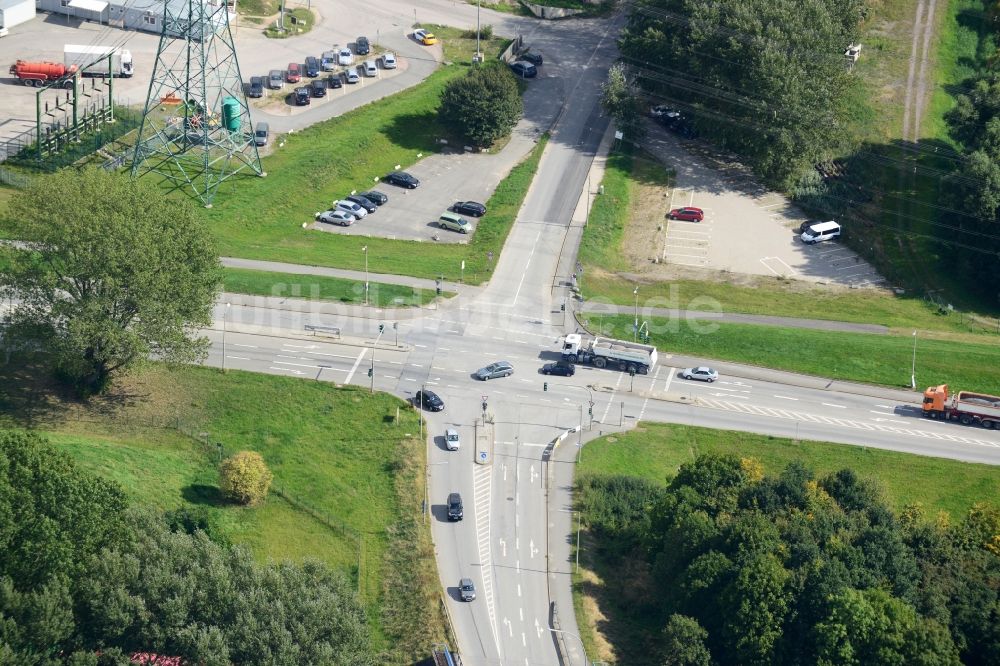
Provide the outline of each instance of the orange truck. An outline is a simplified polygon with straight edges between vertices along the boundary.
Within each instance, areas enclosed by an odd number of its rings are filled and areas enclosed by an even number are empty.
[[[931,386],[925,390],[922,407],[924,415],[932,419],[957,420],[966,425],[977,423],[988,429],[995,428],[1000,429],[1000,397],[965,391],[950,394],[947,385]]]
[[[67,66],[62,63],[48,62],[36,62],[21,60],[17,60],[15,64],[10,66],[9,73],[23,82],[27,86],[42,86],[54,81],[73,75],[78,68],[74,65]],[[72,84],[72,80],[67,80],[67,84]]]

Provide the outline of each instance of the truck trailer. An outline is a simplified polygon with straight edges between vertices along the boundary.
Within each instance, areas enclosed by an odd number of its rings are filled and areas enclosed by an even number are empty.
[[[108,56],[111,55],[111,66],[110,71],[112,76],[129,78],[133,75],[133,62],[131,52],[120,47],[96,45],[78,45],[66,44],[64,48],[64,62],[67,67],[74,66],[80,69],[82,76],[107,77],[109,73]]]
[[[610,367],[645,375],[652,370],[657,360],[657,351],[654,346],[620,340],[598,337],[586,343],[580,334],[569,334],[565,336],[561,354],[563,359],[571,363],[590,364],[599,368]]]
[[[960,391],[953,394],[949,393],[948,385],[931,386],[925,390],[922,407],[925,416],[932,419],[957,420],[966,425],[977,423],[988,429],[1000,427],[1000,397],[966,391]]]
[[[67,66],[61,63],[17,60],[15,64],[10,66],[9,73],[19,79],[26,86],[43,86],[51,82],[65,79],[64,85],[68,87],[74,83],[70,77],[76,72],[76,66]]]

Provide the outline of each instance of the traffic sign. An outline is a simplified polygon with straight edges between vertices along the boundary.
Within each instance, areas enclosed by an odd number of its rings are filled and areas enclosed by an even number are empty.
[[[484,462],[487,460],[487,452],[483,451],[479,453],[479,456],[480,460]]]

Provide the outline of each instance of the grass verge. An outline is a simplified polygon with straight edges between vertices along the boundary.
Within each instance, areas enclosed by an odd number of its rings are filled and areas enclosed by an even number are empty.
[[[286,13],[284,20],[284,30],[279,29],[279,24],[277,21],[273,23],[264,30],[264,35],[269,38],[278,39],[284,39],[303,35],[311,31],[315,23],[315,14],[309,9],[301,7],[297,7]]]
[[[914,343],[912,335],[877,335],[737,324],[714,324],[706,320],[697,325],[651,317],[649,321],[651,343],[667,353],[693,355],[837,379],[899,387],[909,386]],[[956,388],[1000,395],[1000,345],[994,344],[920,338],[918,335],[916,358],[917,388],[946,383]],[[590,330],[621,339],[632,339],[633,315],[602,316],[585,315],[583,319]]]
[[[435,34],[442,46],[445,63],[471,63],[476,51],[475,24],[471,24],[469,28],[464,29],[436,24],[430,24],[420,26]],[[480,29],[480,49],[486,59],[495,59],[503,50],[510,41],[494,35],[492,28],[483,24]]]
[[[353,575],[368,610],[375,648],[387,651],[386,663],[400,661],[396,637],[407,630],[392,624],[398,615],[385,615],[386,576],[411,577],[425,585],[427,567],[433,568],[433,551],[416,551],[401,561],[414,570],[388,571],[387,566],[400,566],[401,560],[389,552],[399,520],[420,524],[419,501],[402,502],[399,484],[413,484],[422,479],[424,448],[413,436],[417,431],[417,413],[390,395],[283,377],[191,367],[169,368],[155,364],[123,380],[111,395],[86,405],[60,398],[46,382],[34,378],[47,375],[43,369],[8,366],[2,372],[5,387],[0,395],[0,422],[5,426],[31,426],[48,434],[53,442],[88,468],[120,483],[136,501],[165,511],[184,507],[205,510],[226,540],[245,545],[261,560],[317,558]],[[227,455],[244,448],[261,452],[275,476],[272,492],[264,506],[254,510],[231,505],[219,495],[216,472],[220,449]],[[423,607],[409,607],[407,623],[425,623],[442,638],[441,621]],[[436,593],[436,584],[423,594]]]
[[[228,292],[257,295],[333,301],[349,304],[363,304],[365,300],[365,281],[323,276],[259,271],[249,269],[225,268],[223,288]],[[398,307],[421,306],[435,300],[435,290],[415,289],[403,285],[369,282],[369,302],[375,307]],[[450,291],[442,295],[446,297],[455,296]]]

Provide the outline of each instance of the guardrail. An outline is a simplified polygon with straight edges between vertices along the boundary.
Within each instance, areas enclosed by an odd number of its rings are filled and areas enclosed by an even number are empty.
[[[317,336],[330,337],[336,339],[341,339],[341,329],[337,327],[313,325],[308,324],[304,326],[305,330],[312,333],[312,335]]]

